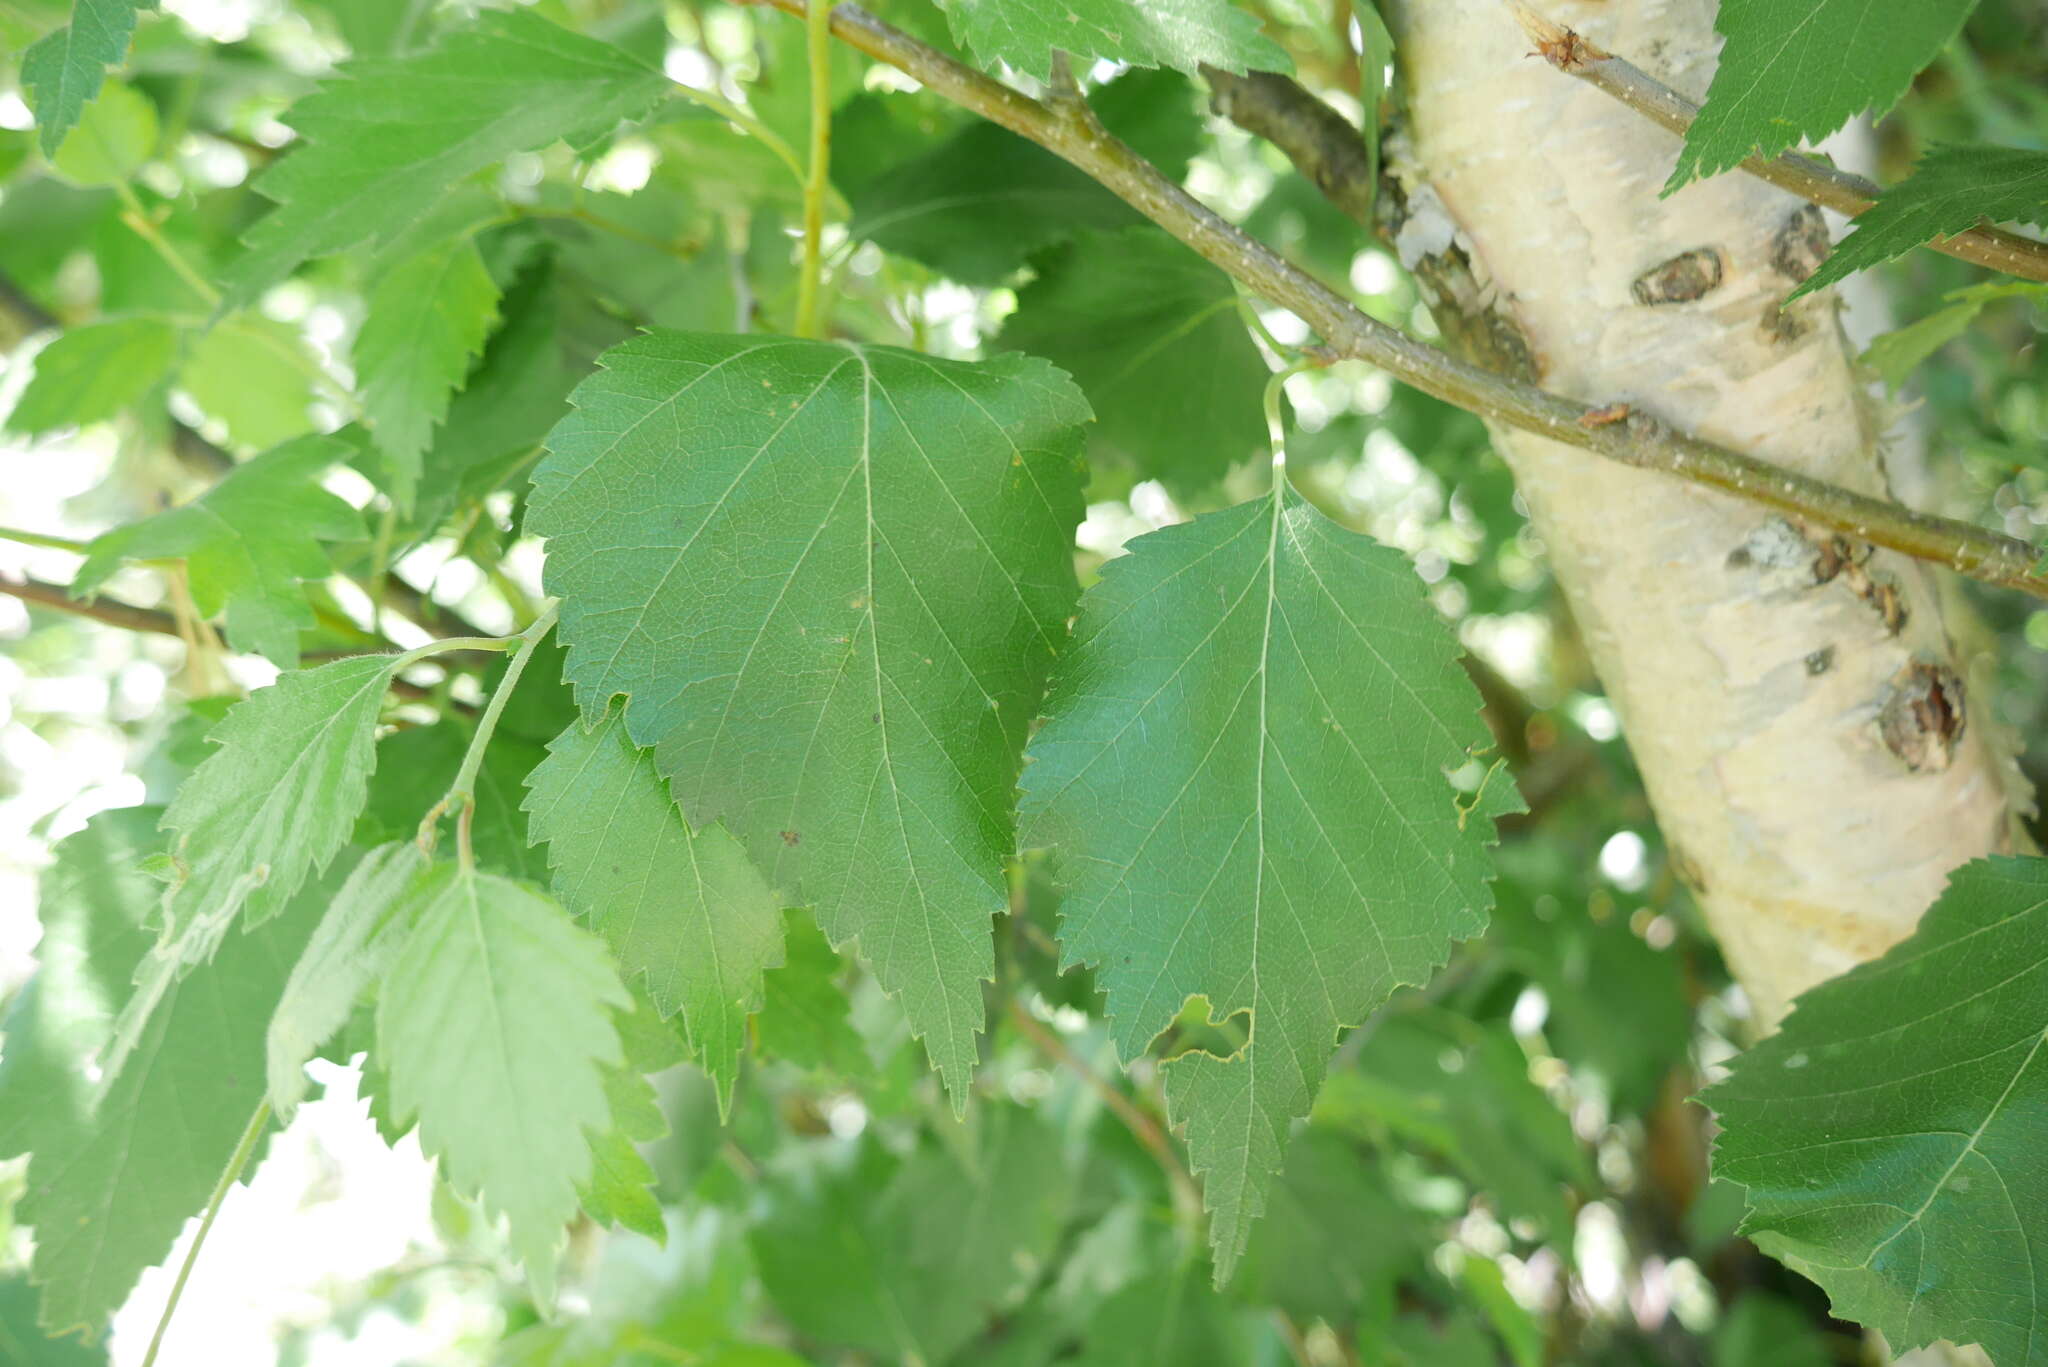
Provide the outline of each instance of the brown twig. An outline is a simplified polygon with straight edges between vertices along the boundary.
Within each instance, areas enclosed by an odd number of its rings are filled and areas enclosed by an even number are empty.
[[[1699,106],[1621,57],[1602,50],[1572,30],[1543,17],[1527,4],[1517,0],[1512,11],[1543,57],[1559,70],[1599,89],[1666,130],[1683,137],[1699,114]],[[1751,157],[1740,163],[1740,169],[1822,207],[1854,218],[1874,206],[1885,192],[1876,183],[1813,158],[1788,151],[1774,158]],[[2024,279],[2048,282],[2048,245],[1992,226],[1981,226],[1924,244],[1937,252]]]
[[[1260,296],[1297,314],[1339,356],[1367,361],[1431,395],[1480,415],[1633,467],[1665,473],[1822,528],[1939,564],[1979,580],[2048,599],[2048,578],[2032,573],[2038,553],[2029,543],[1967,523],[1914,511],[1776,466],[1771,462],[1671,430],[1642,413],[1621,423],[1588,427],[1581,420],[1596,408],[1463,362],[1365,315],[1339,294],[1205,206],[1103,128],[1087,109],[1057,110],[943,54],[849,4],[840,4],[831,14],[832,33],[853,48],[903,71],[942,96],[1025,137],[1072,163]],[[806,14],[805,0],[763,0],[791,14]]]
[[[1022,1003],[1014,997],[1008,1002],[1008,1015],[1016,1028],[1047,1056],[1071,1071],[1085,1083],[1154,1157],[1165,1172],[1181,1212],[1191,1217],[1201,1209],[1201,1198],[1196,1185],[1161,1126],[1069,1048],[1056,1034],[1035,1019]]]

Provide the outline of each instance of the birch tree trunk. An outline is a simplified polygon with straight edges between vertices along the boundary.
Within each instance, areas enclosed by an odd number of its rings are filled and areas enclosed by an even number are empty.
[[[1662,475],[1633,470],[1520,432],[1496,431],[1638,762],[1678,872],[1691,884],[1762,1029],[1774,1028],[1796,994],[1903,939],[1960,862],[2018,844],[2019,776],[1950,638],[1930,572],[1905,558],[1819,533]],[[1750,177],[1731,173],[1658,198],[1679,143],[1611,99],[1542,62],[1502,0],[1393,0],[1386,5],[1409,98],[1405,148],[1398,144],[1392,234],[1401,257],[1432,290],[1445,333],[1471,354],[1592,404],[1619,404],[1790,468],[1869,493],[1885,491],[1872,411],[1853,370],[1829,293],[1780,306],[1826,250],[1819,211]],[[1710,0],[1545,0],[1544,13],[1697,99],[1705,93],[1716,50]]]

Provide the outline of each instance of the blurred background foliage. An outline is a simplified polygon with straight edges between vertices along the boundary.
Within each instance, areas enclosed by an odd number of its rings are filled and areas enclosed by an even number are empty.
[[[1015,870],[974,1111],[956,1124],[893,1004],[797,916],[787,965],[774,971],[730,1121],[665,1026],[639,1042],[662,1106],[645,1135],[661,1204],[576,1233],[562,1314],[542,1321],[507,1268],[503,1242],[358,1101],[345,1052],[321,1075],[330,1085],[229,1204],[166,1362],[504,1364],[1067,1363],[1682,1364],[1799,1367],[1856,1360],[1862,1343],[1811,1288],[1732,1234],[1740,1199],[1707,1183],[1704,1114],[1687,1100],[1743,1039],[1747,1014],[1665,853],[1626,751],[1505,470],[1472,417],[1351,363],[1289,381],[1296,480],[1327,513],[1407,552],[1468,647],[1496,738],[1531,810],[1505,821],[1494,928],[1345,1038],[1237,1279],[1215,1292],[1150,1062],[1118,1072],[1088,973],[1057,971],[1053,885],[1035,856]],[[305,432],[339,432],[363,477],[331,486],[359,507],[385,475],[341,381],[373,278],[357,259],[324,260],[208,332],[209,301],[177,263],[209,278],[265,203],[246,184],[291,138],[278,116],[340,59],[411,52],[465,10],[424,0],[168,0],[53,165],[42,160],[8,61],[0,74],[0,407],[18,405],[40,349],[90,346],[91,425],[46,430],[15,406],[0,502],[9,527],[76,539],[191,497],[232,460]],[[1022,347],[1070,368],[1097,404],[1083,578],[1135,534],[1240,500],[1264,481],[1263,362],[1227,283],[1066,164],[842,50],[835,59],[835,187],[846,208],[827,265],[843,334],[967,358]],[[764,144],[681,98],[586,160],[559,145],[480,177],[478,250],[503,299],[485,350],[427,452],[417,506],[339,537],[336,578],[313,583],[308,653],[363,644],[363,582],[387,581],[408,637],[509,628],[538,596],[538,547],[519,536],[525,471],[595,354],[643,326],[786,329],[794,308],[796,187]],[[264,663],[16,599],[0,599],[0,1000],[29,980],[41,934],[35,889],[56,844],[102,810],[162,800],[201,757],[222,686],[264,683]],[[2039,291],[1977,291],[1964,264],[1920,251],[1859,283],[1845,322],[1867,341],[1895,479],[1915,501],[2035,539],[2048,515],[2048,391]],[[1097,72],[1107,123],[1212,204],[1400,327],[1434,335],[1413,283],[1271,149],[1208,113],[1197,85],[1174,72]],[[807,120],[801,24],[773,11],[692,0],[540,0],[533,8],[743,104],[793,145]],[[1975,138],[2039,149],[2048,139],[2048,14],[2029,0],[1984,0],[1968,29],[1862,146],[1886,181],[1932,144]],[[388,735],[358,844],[404,831],[458,763],[483,681],[457,670]],[[535,877],[518,782],[571,712],[555,666],[529,675],[489,753],[475,843],[485,865]],[[1976,602],[1996,716],[2031,742],[2048,729],[2048,610],[1958,585]],[[35,1329],[17,1161],[0,1168],[0,1361],[98,1363],[107,1349],[44,1341]],[[1360,115],[1357,37],[1318,0],[1254,2],[1312,87]],[[126,568],[109,582],[114,600],[185,621],[176,577]],[[168,1283],[155,1271],[114,1323],[113,1360],[136,1362]],[[0,542],[0,574],[66,584],[79,557],[17,540]],[[0,51],[15,53],[66,16],[60,0],[4,0]],[[945,22],[925,0],[884,0],[882,16],[948,48]],[[1193,1015],[1154,1052],[1233,1044]]]

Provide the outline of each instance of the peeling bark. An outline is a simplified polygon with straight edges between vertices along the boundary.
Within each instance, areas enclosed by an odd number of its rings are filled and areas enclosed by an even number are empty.
[[[1496,431],[1636,757],[1664,832],[1764,1030],[1774,1027],[1798,992],[1884,950],[1908,934],[1958,863],[2018,844],[2019,777],[2006,747],[1976,707],[1928,570],[1904,558],[1521,432]],[[1433,294],[1445,335],[1470,353],[1609,411],[1644,415],[1861,492],[1887,493],[1871,413],[1827,293],[1782,306],[1826,247],[1820,215],[1787,193],[1734,173],[1658,198],[1679,140],[1540,60],[1500,0],[1394,0],[1386,5],[1409,94],[1407,135],[1392,146],[1399,192],[1381,197],[1395,248]],[[1715,53],[1709,0],[1561,0],[1547,11],[1600,47],[1627,54],[1687,96],[1705,92]]]

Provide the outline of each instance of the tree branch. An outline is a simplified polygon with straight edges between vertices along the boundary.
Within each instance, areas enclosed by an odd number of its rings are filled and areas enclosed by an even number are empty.
[[[1483,416],[1639,469],[1659,471],[1782,513],[1808,526],[1867,541],[1993,584],[2048,599],[2048,578],[2031,573],[2038,553],[2028,543],[1963,522],[1916,512],[1678,432],[1639,412],[1617,420],[1599,409],[1469,365],[1372,319],[1328,287],[1205,206],[1107,131],[1086,109],[1056,110],[914,39],[851,4],[839,4],[830,15],[833,35],[869,56],[899,69],[937,93],[1046,148],[1083,171],[1259,295],[1293,312],[1320,334],[1333,357],[1363,359],[1429,394]],[[762,0],[794,16],[807,14],[805,0]]]
[[[1519,0],[1511,6],[1523,29],[1552,66],[1606,93],[1668,131],[1684,137],[1699,113],[1699,106],[1624,59],[1599,49],[1569,28],[1547,19]],[[1872,207],[1885,192],[1875,183],[1811,157],[1788,152],[1771,159],[1752,157],[1740,163],[1741,170],[1818,205],[1854,218]],[[1987,225],[1925,243],[1933,250],[2016,277],[2048,283],[2048,245]]]

